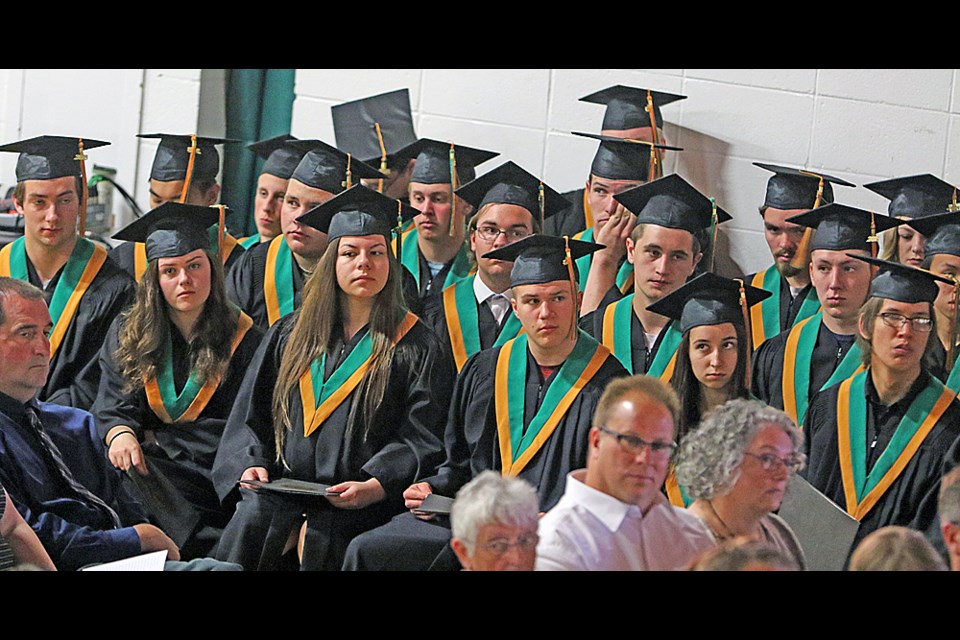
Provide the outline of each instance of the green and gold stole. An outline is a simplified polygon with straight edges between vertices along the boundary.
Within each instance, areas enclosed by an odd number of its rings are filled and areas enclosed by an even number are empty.
[[[634,294],[630,294],[622,299],[607,306],[604,312],[601,337],[602,344],[607,347],[630,373],[639,373],[639,367],[635,367],[631,340]],[[682,335],[676,322],[670,321],[663,329],[664,333],[653,361],[646,374],[668,381],[671,377],[675,366],[677,350],[682,339]]]
[[[956,393],[960,394],[960,358],[958,358],[953,367],[945,383],[945,385]]]
[[[443,290],[443,306],[446,324],[458,372],[462,369],[467,359],[481,350],[477,302],[473,287],[476,274]],[[521,323],[511,309],[507,319],[493,347],[497,347],[520,334],[523,330]]]
[[[239,239],[238,242],[244,249],[249,249],[255,246],[260,243],[261,235],[258,233],[254,234],[254,235],[244,238]]]
[[[598,343],[583,331],[579,331],[576,346],[561,366],[525,432],[524,427],[525,392],[528,366],[527,347],[527,335],[523,334],[505,343],[498,354],[495,376],[495,403],[498,439],[504,476],[517,476],[544,444],[556,428],[574,400],[611,354],[608,349]]]
[[[54,327],[50,335],[50,358],[54,357],[75,314],[80,301],[92,283],[107,258],[107,250],[84,238],[78,238],[75,246],[64,268],[56,286],[49,306],[49,310]],[[29,280],[25,247],[25,241],[22,237],[0,249],[0,275],[25,281]]]
[[[760,303],[753,306],[750,311],[753,343],[753,348],[757,349],[762,343],[780,333],[780,298],[781,276],[775,265],[762,272],[757,273],[750,284],[773,294]],[[793,322],[793,326],[817,313],[821,308],[814,288],[810,287]]]
[[[340,405],[356,388],[369,368],[372,358],[373,341],[368,330],[347,357],[337,366],[328,379],[324,381],[326,353],[315,359],[299,379],[299,387],[303,412],[304,436],[309,437]],[[417,316],[408,311],[398,329],[394,344],[398,343],[412,328],[418,320]]]
[[[415,228],[403,233],[400,261],[414,276],[419,290],[421,281],[420,262],[420,257],[417,239],[419,239]],[[465,243],[457,253],[443,283],[443,289],[467,278],[475,272],[470,261]],[[395,240],[393,244],[395,251],[396,245]]]
[[[165,424],[174,424],[195,422],[206,407],[221,382],[221,377],[214,378],[201,385],[192,371],[180,394],[176,393],[173,371],[172,339],[168,336],[164,346],[163,362],[155,377],[145,380],[145,390],[149,406],[156,416]],[[231,340],[231,358],[253,323],[251,317],[240,311],[237,327]]]
[[[266,261],[264,284],[264,295],[267,311],[269,326],[273,325],[281,318],[294,310],[294,298],[292,253],[282,234],[270,241]]]
[[[822,320],[822,311],[817,313],[795,325],[789,332],[785,349],[782,376],[782,387],[784,410],[797,425],[801,426],[811,397],[810,388],[810,361],[804,366],[797,366],[797,353],[809,358],[813,352]],[[858,345],[854,343],[827,381],[823,385],[820,390],[824,389],[848,378],[864,370],[861,360],[861,351]]]
[[[867,415],[865,387],[869,369],[841,382],[837,403],[837,420],[839,460],[847,513],[861,521],[904,470],[923,442],[955,398],[957,394],[931,376],[928,384],[912,402],[897,427],[890,442],[881,454],[870,472],[866,472],[867,447],[866,440],[866,423]]]
[[[671,463],[665,482],[665,488],[668,499],[673,506],[680,508],[685,508],[692,504],[694,500],[688,496],[685,490],[679,483],[676,477],[674,464]]]
[[[625,260],[621,265],[618,271],[616,279],[616,286],[621,292],[625,294],[632,290],[634,284],[633,277],[634,267],[630,262]],[[579,277],[579,290],[584,292],[592,263],[593,254],[588,254],[577,259],[576,261]],[[573,239],[590,242],[594,242],[594,227],[589,228],[574,235]]]

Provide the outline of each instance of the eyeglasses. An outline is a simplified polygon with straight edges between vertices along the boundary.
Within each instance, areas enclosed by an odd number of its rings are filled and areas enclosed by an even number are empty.
[[[761,467],[764,471],[773,471],[778,465],[783,465],[791,473],[796,473],[803,466],[802,458],[796,455],[792,455],[782,458],[770,453],[764,454],[754,454],[746,451],[744,455],[759,459]]]
[[[478,236],[485,241],[491,243],[496,242],[500,235],[504,235],[509,242],[514,242],[531,234],[525,229],[513,229],[505,230],[489,226],[479,227],[474,229]]]
[[[479,546],[495,555],[500,556],[508,552],[511,548],[516,547],[522,551],[531,549],[538,544],[539,538],[538,533],[529,533],[519,536],[516,540],[512,541],[505,539],[496,539]]]
[[[898,313],[887,312],[878,314],[886,326],[900,330],[905,324],[909,322],[913,330],[919,332],[930,332],[932,329],[932,319],[929,317],[907,317]]]
[[[657,441],[649,442],[635,435],[615,432],[603,426],[596,426],[600,431],[616,438],[621,448],[626,452],[636,455],[642,452],[645,448],[649,448],[651,456],[659,457],[669,457],[677,448],[677,444],[674,442]]]

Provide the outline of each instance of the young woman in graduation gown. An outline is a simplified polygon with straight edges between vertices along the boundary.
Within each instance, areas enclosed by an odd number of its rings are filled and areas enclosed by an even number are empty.
[[[128,473],[152,518],[180,544],[188,557],[208,554],[231,515],[218,500],[211,478],[213,462],[228,415],[262,335],[250,318],[225,298],[222,263],[211,253],[205,224],[217,223],[216,209],[167,202],[117,234],[125,239],[146,242],[148,265],[137,289],[136,302],[112,323],[99,358],[102,373],[98,396],[92,410],[112,464]]]
[[[246,569],[277,569],[299,535],[300,569],[339,569],[347,545],[355,535],[380,525],[403,510],[402,491],[420,475],[438,465],[443,456],[442,434],[455,371],[431,331],[403,306],[398,264],[389,247],[390,231],[398,216],[398,203],[359,185],[306,213],[299,220],[329,234],[329,247],[305,285],[302,308],[281,319],[268,331],[243,384],[238,403],[231,414],[214,470],[218,489],[224,496],[232,492],[238,481],[292,479],[331,485],[324,496],[291,496],[243,487],[236,512],[224,534],[216,556],[242,563]],[[409,207],[401,208],[408,217],[417,213]]]

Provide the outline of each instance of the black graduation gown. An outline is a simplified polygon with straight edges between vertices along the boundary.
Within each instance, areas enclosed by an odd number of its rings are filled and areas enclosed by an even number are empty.
[[[431,328],[436,335],[441,346],[451,362],[455,362],[454,358],[449,329],[447,325],[443,302],[443,296],[432,296],[424,301],[423,319]],[[505,314],[501,323],[497,323],[492,313],[487,305],[477,303],[477,315],[481,349],[489,349],[495,344],[503,327],[514,312],[510,309]]]
[[[561,236],[565,235],[572,236],[587,228],[583,203],[585,188],[575,190],[563,193],[563,197],[570,201],[570,207],[555,214],[544,221],[543,233],[550,235]]]
[[[446,459],[435,475],[419,476],[418,482],[427,482],[438,495],[453,497],[462,486],[484,470],[502,468],[496,422],[494,395],[496,364],[502,346],[477,353],[467,361],[455,385],[444,437]],[[614,378],[628,375],[617,359],[610,356],[578,395],[547,441],[518,475],[537,490],[540,511],[547,511],[555,505],[564,493],[567,473],[586,466],[589,432],[594,411],[606,385]],[[449,524],[418,520],[411,513],[403,513],[385,525],[356,538],[351,544],[346,556],[345,569],[381,570],[426,570],[450,539]],[[558,367],[546,381],[542,379],[539,367],[528,349],[524,412],[524,425],[528,427],[549,387],[556,378]]]
[[[643,328],[638,317],[634,311],[631,315],[631,342],[632,360],[636,370],[627,374],[646,374],[656,357],[663,339],[666,334],[666,326],[658,335],[651,349],[647,349]],[[583,316],[580,321],[580,328],[585,331],[598,341],[602,341],[604,314],[608,306],[622,298],[622,294],[613,287],[604,298],[597,310]]]
[[[883,526],[898,525],[928,532],[935,529],[936,504],[941,478],[957,460],[957,451],[948,456],[948,451],[960,435],[960,403],[956,399],[936,423],[904,470],[862,520],[852,549],[869,533]],[[841,507],[846,508],[838,450],[837,403],[840,385],[835,385],[815,395],[810,405],[805,423],[805,451],[808,457],[807,466],[801,473],[814,486]],[[868,471],[883,451],[910,403],[927,384],[929,373],[923,372],[904,398],[894,405],[883,425],[876,447],[871,452],[869,445],[881,416],[874,403],[878,402],[868,369],[866,385],[867,409]]]
[[[793,326],[803,302],[810,291],[812,284],[809,284],[801,290],[800,290],[795,298],[791,295],[790,286],[786,279],[780,275],[779,301],[780,317],[780,332],[785,331]],[[752,283],[753,279],[757,274],[753,273],[743,277],[744,284],[748,284]]]
[[[47,381],[39,395],[41,400],[71,407],[88,410],[95,400],[101,374],[98,359],[99,351],[112,321],[133,300],[135,282],[107,259],[82,297],[60,345],[50,362],[50,369]],[[62,273],[62,268],[44,290],[44,298],[49,305]],[[28,256],[27,267],[29,282],[42,289],[40,280]]]
[[[751,391],[756,397],[772,407],[783,410],[784,404],[782,380],[786,347],[789,331],[785,331],[761,344],[754,354],[752,362],[752,372]],[[854,343],[841,344],[822,322],[812,353],[797,352],[797,367],[808,367],[810,374],[810,399],[827,382]]]
[[[108,257],[113,261],[132,278],[136,278],[134,243],[125,241],[108,252]],[[246,251],[243,246],[238,243],[231,252],[224,267],[224,272],[227,273]]]
[[[371,422],[370,432],[365,435],[362,404],[355,389],[311,436],[304,437],[303,410],[298,387],[288,397],[293,430],[287,434],[284,452],[289,469],[283,470],[276,459],[271,403],[282,353],[300,311],[283,318],[268,331],[249,368],[228,421],[214,465],[214,483],[221,498],[228,498],[245,469],[256,466],[267,467],[271,478],[283,477],[332,484],[350,480],[362,481],[375,476],[384,488],[387,499],[359,510],[337,509],[324,499],[295,499],[277,498],[244,489],[235,514],[224,533],[216,557],[230,557],[248,569],[275,569],[291,529],[307,512],[307,532],[302,569],[339,569],[348,541],[360,532],[376,527],[403,509],[402,492],[421,474],[431,473],[443,458],[442,430],[455,373],[429,328],[419,321],[396,346],[391,373],[383,401]],[[361,331],[345,344],[338,338],[333,345],[338,357],[329,357],[325,373],[328,377],[338,362],[347,357],[366,331]]]

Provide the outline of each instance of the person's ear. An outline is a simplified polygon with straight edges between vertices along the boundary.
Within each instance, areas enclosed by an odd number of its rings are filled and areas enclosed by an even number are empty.
[[[471,561],[467,551],[467,547],[464,542],[457,538],[452,538],[450,543],[453,550],[458,559],[465,570],[471,570]]]

